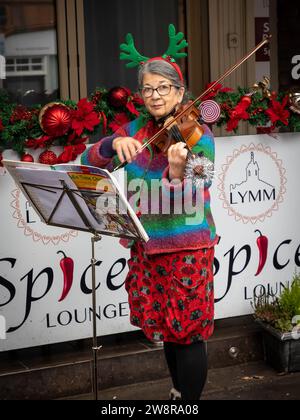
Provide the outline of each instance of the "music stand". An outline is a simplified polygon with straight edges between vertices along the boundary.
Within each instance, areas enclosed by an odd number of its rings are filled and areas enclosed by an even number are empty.
[[[3,161],[3,164],[12,176],[30,203],[39,215],[42,221],[50,226],[87,232],[91,234],[91,256],[92,278],[92,299],[93,315],[92,319],[93,337],[93,345],[92,347],[93,359],[92,382],[94,399],[98,401],[98,353],[102,346],[98,346],[96,309],[97,307],[96,284],[96,273],[95,244],[102,240],[103,235],[132,240],[147,241],[147,235],[143,228],[126,199],[119,188],[120,188],[115,179],[109,174],[109,178],[117,189],[123,205],[129,210],[129,216],[133,226],[126,225],[127,233],[123,233],[117,232],[113,233],[102,229],[97,229],[94,223],[92,223],[87,210],[88,195],[92,194],[93,198],[103,195],[103,192],[79,189],[73,183],[66,172],[46,171],[52,175],[56,174],[56,179],[61,185],[52,183],[48,185],[44,182],[40,184],[26,181],[26,175],[44,173],[41,168],[31,169],[27,165],[23,167],[21,161],[18,168],[17,163],[12,161]],[[64,224],[60,222],[55,221],[55,217],[62,204],[67,198],[71,204],[74,211],[82,222],[81,226],[73,226],[68,223]],[[38,192],[46,193],[55,200],[52,211],[46,215],[40,200]],[[119,219],[115,217],[113,222],[117,224]]]

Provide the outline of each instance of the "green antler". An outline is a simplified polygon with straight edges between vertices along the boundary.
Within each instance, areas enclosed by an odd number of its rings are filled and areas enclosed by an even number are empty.
[[[169,26],[169,47],[167,51],[163,56],[164,58],[169,56],[173,58],[174,60],[188,56],[187,55],[187,53],[183,52],[180,53],[179,51],[189,46],[187,42],[184,38],[184,34],[180,31],[177,35],[176,32],[175,25],[171,24]]]
[[[126,67],[131,68],[135,67],[139,65],[143,62],[147,62],[149,58],[143,56],[136,50],[133,37],[131,33],[127,34],[126,39],[127,44],[121,44],[120,47],[121,52],[120,57],[121,60],[128,60],[129,62],[126,66]]]

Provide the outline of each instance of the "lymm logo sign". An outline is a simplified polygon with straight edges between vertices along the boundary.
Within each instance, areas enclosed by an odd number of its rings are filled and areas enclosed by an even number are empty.
[[[219,198],[223,201],[223,207],[228,210],[228,215],[235,218],[237,222],[256,224],[270,218],[277,211],[284,201],[287,179],[286,174],[286,170],[283,166],[283,162],[271,148],[263,144],[256,144],[252,143],[248,145],[243,145],[238,149],[233,150],[232,155],[227,157],[224,165],[222,165],[222,171],[219,176],[219,181],[218,188],[220,192]]]
[[[6,338],[6,320],[4,316],[0,316],[0,340],[5,340]]]
[[[6,79],[6,60],[4,56],[0,55],[0,81],[2,78],[2,80]]]

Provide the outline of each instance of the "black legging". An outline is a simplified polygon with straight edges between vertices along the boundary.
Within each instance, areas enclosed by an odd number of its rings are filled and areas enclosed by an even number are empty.
[[[198,342],[188,345],[182,345],[166,342],[164,344],[164,352],[171,375],[174,387],[180,392],[183,400],[199,400],[206,382],[207,378],[208,365],[207,360],[206,344],[203,342]]]

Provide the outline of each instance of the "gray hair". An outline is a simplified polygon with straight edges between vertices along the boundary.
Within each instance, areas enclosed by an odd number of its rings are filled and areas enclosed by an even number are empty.
[[[138,75],[138,79],[139,87],[142,87],[144,75],[147,73],[152,73],[160,75],[166,78],[172,82],[176,86],[180,87],[184,87],[184,83],[180,79],[179,75],[172,65],[165,61],[161,60],[151,61],[146,63],[140,67]]]
[[[185,83],[180,79],[179,75],[173,66],[169,63],[165,61],[161,60],[156,60],[147,62],[139,68],[138,77],[139,88],[143,87],[143,81],[145,73],[151,73],[160,75],[170,80],[172,84],[179,87],[183,87],[186,89]],[[183,103],[188,102],[190,98],[190,94],[185,89],[185,94],[183,99]]]

